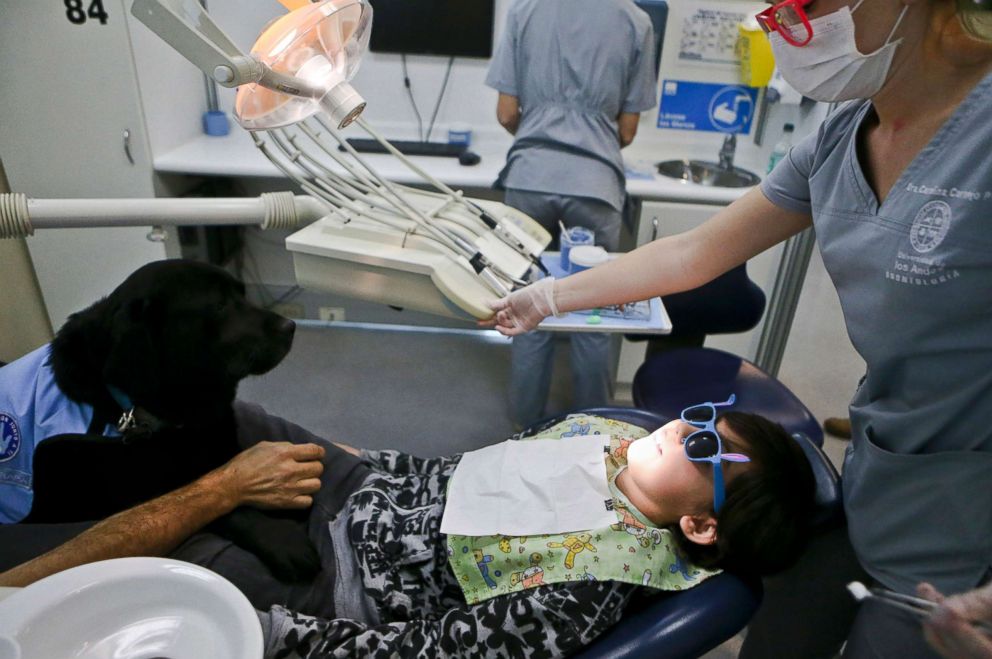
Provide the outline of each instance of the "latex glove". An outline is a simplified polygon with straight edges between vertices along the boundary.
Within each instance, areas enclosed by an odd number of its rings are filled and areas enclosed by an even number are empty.
[[[490,325],[505,336],[515,336],[534,329],[549,315],[559,316],[555,298],[555,277],[545,277],[532,284],[513,292],[490,305],[491,309],[496,312]]]
[[[956,659],[992,659],[992,639],[970,622],[992,623],[992,584],[958,595],[946,598],[930,584],[924,583],[917,587],[918,594],[922,597],[941,604],[923,624],[924,635],[928,643],[944,657]]]

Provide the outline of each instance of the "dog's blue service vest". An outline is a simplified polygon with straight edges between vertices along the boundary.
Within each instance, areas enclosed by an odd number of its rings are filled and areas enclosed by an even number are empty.
[[[71,433],[86,433],[93,418],[93,408],[88,405],[76,403],[67,398],[57,385],[48,358],[51,346],[46,345],[0,369],[0,523],[17,523],[30,512],[33,498],[32,481],[32,461],[35,448],[41,441],[54,436]],[[116,434],[115,429],[109,425],[103,434]]]

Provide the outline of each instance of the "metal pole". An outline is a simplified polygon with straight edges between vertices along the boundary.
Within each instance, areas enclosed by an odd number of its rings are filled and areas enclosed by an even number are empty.
[[[790,238],[785,243],[782,258],[768,305],[765,321],[760,338],[755,361],[758,367],[775,377],[778,373],[798,304],[800,295],[815,242],[814,230],[810,228]]]
[[[219,106],[217,92],[217,85],[213,78],[212,78],[205,73],[203,74],[204,80],[207,104],[207,111],[210,112],[219,111]],[[207,1],[205,0],[199,0],[199,3],[205,12],[208,12]]]
[[[0,194],[0,239],[22,237],[32,234],[34,229],[127,226],[253,225],[260,225],[264,228],[290,228],[313,222],[328,214],[328,210],[314,197],[307,195],[295,195],[291,192],[264,193],[254,198],[66,199],[31,199],[22,194],[14,193]]]

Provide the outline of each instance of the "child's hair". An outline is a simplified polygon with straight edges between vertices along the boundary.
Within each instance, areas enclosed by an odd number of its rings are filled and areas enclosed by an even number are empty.
[[[750,458],[750,463],[732,465],[726,473],[727,480],[725,501],[717,513],[717,541],[712,545],[702,545],[691,542],[675,527],[673,535],[678,539],[679,547],[691,562],[701,567],[720,567],[739,573],[765,575],[780,571],[793,564],[806,544],[810,517],[814,502],[815,480],[808,460],[798,442],[778,424],[758,415],[739,412],[726,412],[719,417],[733,433],[732,438],[722,434],[725,452],[742,452]],[[723,462],[726,471],[729,463]]]

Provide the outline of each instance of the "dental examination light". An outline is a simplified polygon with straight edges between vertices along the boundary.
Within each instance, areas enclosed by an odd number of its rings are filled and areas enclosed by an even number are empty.
[[[29,235],[35,227],[189,224],[258,224],[264,228],[283,228],[309,224],[285,240],[292,253],[298,282],[304,286],[447,316],[484,319],[492,315],[487,303],[526,283],[533,267],[545,270],[538,258],[552,236],[531,218],[498,202],[468,199],[424,171],[391,145],[360,116],[367,103],[350,84],[367,49],[373,12],[366,0],[326,0],[313,5],[299,0],[280,0],[290,11],[267,25],[247,56],[215,25],[201,4],[187,0],[134,0],[132,14],[220,85],[237,88],[234,118],[251,133],[257,149],[307,194],[276,193],[248,199],[33,200],[20,195],[0,195],[0,238]],[[395,184],[378,173],[342,136],[341,130],[352,124],[364,130],[410,170],[426,189]]]

